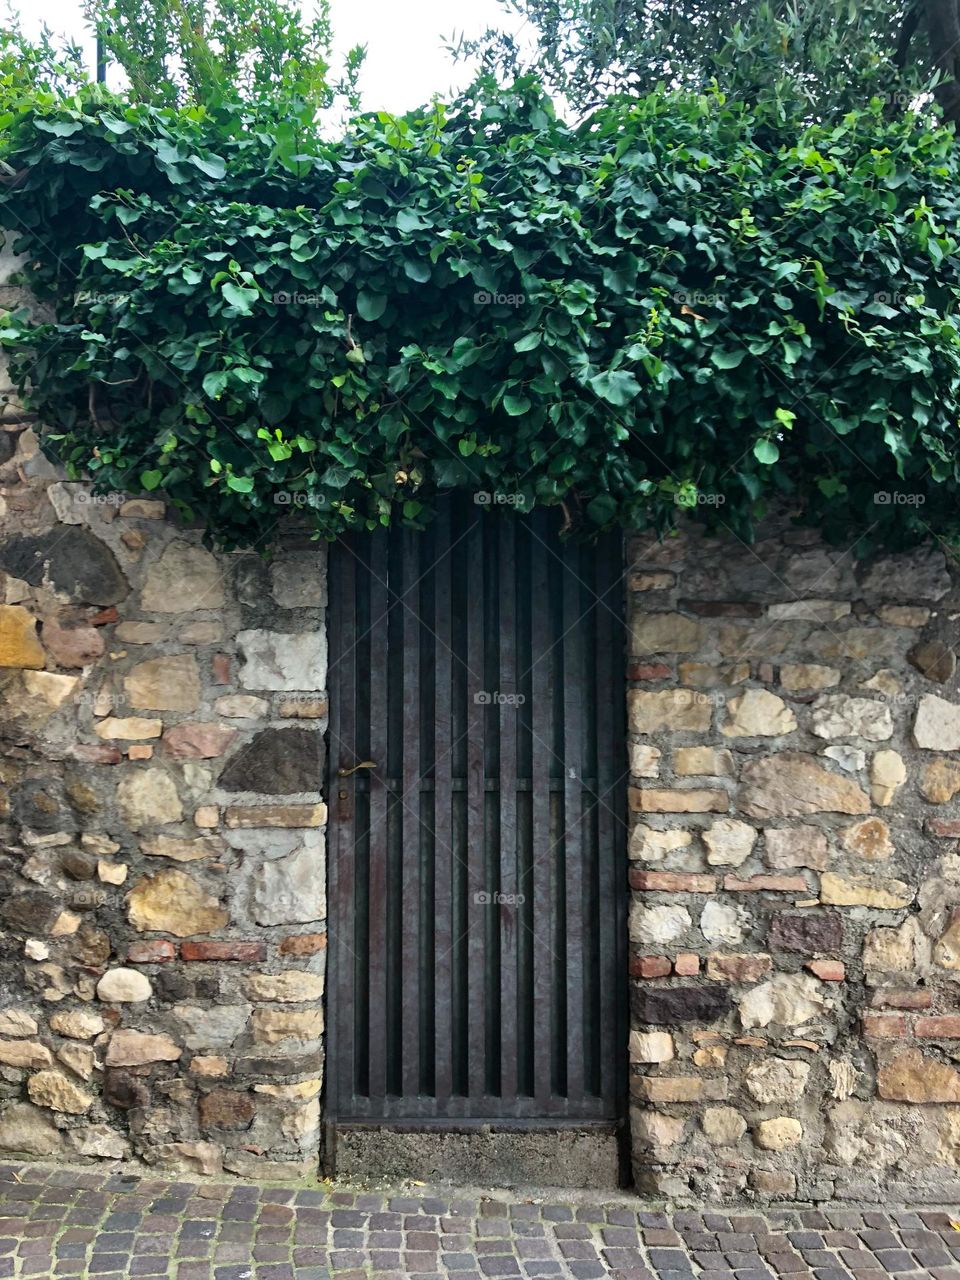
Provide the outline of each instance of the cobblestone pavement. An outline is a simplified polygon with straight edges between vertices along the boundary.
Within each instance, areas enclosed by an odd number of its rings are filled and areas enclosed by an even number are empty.
[[[859,1210],[845,1206],[767,1212],[656,1211],[636,1200],[553,1196],[542,1201],[517,1194],[367,1190],[347,1188],[304,1190],[238,1183],[169,1181],[96,1171],[0,1165],[0,1277],[74,1277],[92,1280],[161,1277],[178,1280],[380,1280],[410,1276],[423,1280],[480,1280],[484,1277],[614,1277],[620,1280],[685,1280],[702,1274],[706,1280],[798,1280],[811,1275],[818,1280],[877,1280],[891,1276],[960,1280],[960,1234],[946,1211]]]

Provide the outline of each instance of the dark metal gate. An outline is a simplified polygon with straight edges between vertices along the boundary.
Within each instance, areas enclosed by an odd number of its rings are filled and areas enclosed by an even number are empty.
[[[621,542],[614,537],[592,547],[560,542],[554,512],[523,516],[471,504],[448,504],[428,531],[383,533],[346,538],[331,549],[329,956],[327,1129],[373,1122],[419,1127],[441,1124],[610,1121],[621,1113],[626,1070],[625,994],[624,701]]]

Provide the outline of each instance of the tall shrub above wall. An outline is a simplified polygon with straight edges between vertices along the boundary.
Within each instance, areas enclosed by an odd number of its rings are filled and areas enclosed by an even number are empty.
[[[637,535],[629,547],[631,1113],[634,1171],[641,1191],[706,1200],[742,1197],[955,1202],[960,1196],[960,947],[960,697],[954,648],[960,596],[956,568],[936,545],[864,563],[788,527],[769,527],[754,547],[705,537],[694,527],[663,543]]]
[[[317,1169],[323,1062],[323,995],[326,941],[324,806],[320,795],[326,722],[325,546],[305,541],[265,560],[255,553],[218,557],[202,547],[200,536],[171,522],[162,501],[92,494],[88,485],[64,483],[38,449],[34,424],[8,395],[0,433],[0,1153],[62,1159],[129,1158],[188,1172],[297,1176]]]

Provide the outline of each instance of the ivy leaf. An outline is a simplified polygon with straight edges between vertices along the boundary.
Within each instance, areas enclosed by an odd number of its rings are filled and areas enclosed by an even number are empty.
[[[156,489],[160,484],[163,478],[163,473],[158,470],[144,470],[140,476],[140,483],[145,490],[151,491]]]
[[[120,119],[111,113],[107,112],[102,112],[99,118],[102,124],[104,124],[110,132],[119,135],[129,132],[132,127],[131,124]]]
[[[748,352],[745,347],[730,349],[714,349],[711,354],[711,362],[717,368],[723,370],[735,369],[741,365]]]
[[[519,417],[528,413],[531,407],[531,402],[526,396],[509,394],[503,397],[503,407],[506,413],[512,417]]]
[[[228,303],[234,307],[243,315],[252,315],[252,304],[260,299],[260,292],[256,289],[237,285],[230,280],[222,285],[222,294]]]
[[[540,346],[542,339],[542,333],[538,331],[534,331],[524,335],[514,343],[514,350],[521,353],[533,350]]]
[[[234,491],[242,493],[248,493],[252,491],[254,487],[254,478],[247,476],[239,476],[232,474],[228,474],[226,481],[227,487]]]
[[[753,446],[753,453],[759,462],[765,465],[772,465],[777,462],[780,456],[779,447],[775,441],[767,437],[763,437],[755,442]]]
[[[200,156],[192,153],[187,160],[208,177],[217,180],[222,179],[226,173],[226,161],[221,157],[216,155]]]
[[[228,374],[224,371],[215,371],[205,375],[202,381],[202,388],[205,394],[214,399],[218,399],[226,389],[228,381]]]
[[[369,322],[375,321],[381,317],[386,309],[387,301],[386,295],[360,290],[357,296],[357,312],[362,319]]]
[[[640,392],[640,385],[635,376],[628,371],[606,371],[592,377],[588,384],[599,398],[616,407],[623,407],[630,403]]]
[[[427,228],[430,225],[422,219],[419,213],[415,210],[400,210],[396,217],[396,226],[401,232],[409,233]]]

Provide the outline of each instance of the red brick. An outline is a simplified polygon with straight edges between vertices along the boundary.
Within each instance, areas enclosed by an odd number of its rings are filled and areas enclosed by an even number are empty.
[[[864,1033],[866,1037],[889,1039],[906,1037],[909,1033],[909,1025],[907,1020],[902,1014],[864,1014],[862,1020]]]
[[[949,820],[929,818],[925,823],[925,829],[928,834],[943,838],[960,838],[960,819]]]
[[[174,944],[165,940],[134,942],[128,949],[127,959],[128,963],[140,964],[159,963],[164,963],[174,959],[176,954]]]
[[[845,965],[840,960],[820,959],[814,959],[806,962],[805,967],[819,979],[830,982],[841,982],[845,980]]]
[[[225,961],[258,962],[266,959],[266,947],[264,943],[255,941],[198,941],[181,943],[181,958],[186,961]]]
[[[633,663],[628,666],[627,673],[627,681],[651,681],[669,679],[673,677],[674,673],[670,667],[661,663]]]
[[[668,976],[671,972],[671,962],[666,956],[646,956],[633,954],[630,960],[630,973],[632,977],[648,979]]]
[[[770,875],[761,874],[745,879],[732,875],[724,875],[723,886],[725,890],[735,892],[753,892],[766,891],[789,892],[809,892],[807,884],[802,876]]]
[[[290,936],[281,942],[278,949],[281,955],[289,955],[302,956],[313,955],[327,948],[327,933],[309,933]]]
[[[874,992],[871,1002],[871,1006],[881,1008],[885,1007],[909,1010],[917,1010],[929,1008],[932,1003],[932,996],[930,991],[922,989],[883,989]]]
[[[674,962],[674,972],[680,976],[695,976],[699,973],[700,967],[700,957],[694,953],[688,953],[684,952],[677,955]]]
[[[211,661],[212,678],[215,684],[222,685],[226,685],[231,683],[231,662],[230,655],[219,653],[214,655]]]
[[[960,1016],[954,1015],[936,1015],[917,1018],[915,1024],[916,1035],[928,1038],[934,1038],[955,1039],[960,1038]]]
[[[118,612],[115,606],[111,606],[101,610],[88,619],[90,625],[94,627],[116,623],[119,617]]]
[[[732,982],[756,982],[769,974],[772,969],[771,956],[763,954],[752,955],[742,954],[722,954],[716,953],[708,956],[706,970],[707,977],[716,980]]]
[[[648,892],[693,893],[713,893],[716,889],[716,876],[708,874],[651,871],[639,868],[631,868],[629,875],[631,888]]]

